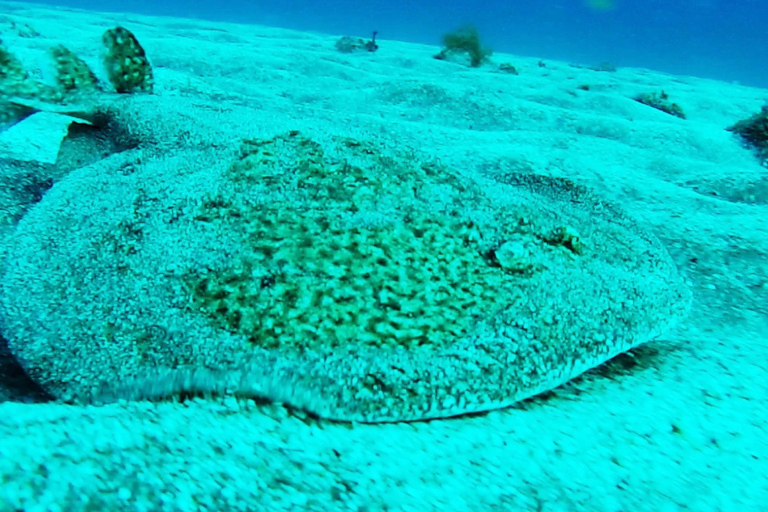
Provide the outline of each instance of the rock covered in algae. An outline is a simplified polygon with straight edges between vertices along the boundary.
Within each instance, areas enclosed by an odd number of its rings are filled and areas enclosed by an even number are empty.
[[[32,78],[19,59],[7,48],[0,43],[0,129],[13,124],[38,111],[69,115],[90,121],[97,106],[95,99],[103,99],[103,95],[96,95],[102,88],[96,75],[85,61],[65,46],[57,45],[48,50],[54,66],[54,83],[50,84]],[[104,63],[108,79],[118,93],[152,92],[154,83],[152,68],[144,50],[133,33],[121,26],[105,31],[101,39],[105,47]]]
[[[59,89],[66,93],[85,94],[102,89],[96,76],[85,61],[63,45],[58,45],[50,49],[50,54],[54,61],[56,73],[56,81]]]
[[[554,387],[624,351],[653,338],[688,311],[688,293],[663,247],[615,208],[567,181],[525,175],[509,176],[509,183],[476,181],[414,154],[382,151],[377,144],[340,137],[314,140],[292,131],[273,138],[244,140],[238,153],[225,155],[220,149],[189,149],[186,153],[130,155],[92,167],[63,182],[24,218],[15,235],[4,276],[3,313],[9,345],[31,376],[56,397],[81,400],[157,399],[184,392],[235,393],[280,401],[330,419],[371,422],[429,419],[500,408]]]
[[[63,97],[62,93],[54,87],[35,80],[30,77],[19,59],[6,47],[0,42],[0,129],[9,126],[34,112],[34,108],[24,104],[24,100],[32,100],[50,103],[59,103]]]
[[[7,46],[0,44],[0,183],[0,243],[4,234],[39,198],[55,182],[72,170],[126,147],[111,132],[109,109],[119,101],[126,101],[125,96],[103,91],[103,86],[87,62],[62,44],[50,47],[47,52],[51,61],[53,73],[49,83],[35,77],[46,75],[41,70],[30,68],[29,63],[17,57]],[[132,76],[136,68],[132,60],[126,63],[123,55],[108,49],[107,64],[120,75]],[[28,58],[38,47],[35,42],[33,48],[19,54]],[[13,51],[22,50],[14,44]],[[99,46],[99,40],[94,40],[94,46]],[[30,32],[30,37],[40,36]],[[0,246],[0,258],[4,250]]]
[[[152,92],[154,84],[153,71],[150,63],[143,48],[136,37],[128,30],[121,26],[105,31],[102,38],[106,51],[104,62],[109,80],[118,93]]]

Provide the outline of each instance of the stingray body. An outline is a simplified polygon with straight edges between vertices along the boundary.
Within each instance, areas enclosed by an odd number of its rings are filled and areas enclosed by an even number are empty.
[[[185,393],[237,394],[274,400],[334,420],[369,422],[424,420],[497,409],[553,388],[622,352],[654,338],[686,314],[690,295],[661,244],[614,206],[567,180],[511,172],[498,181],[469,176],[417,152],[385,148],[391,141],[344,132],[305,134],[295,130],[258,137],[242,135],[254,118],[248,107],[230,109],[225,120],[211,115],[213,105],[201,100],[119,92],[152,93],[154,81],[146,56],[134,37],[122,28],[105,33],[108,77],[115,92],[104,92],[88,66],[64,49],[53,51],[60,76],[55,89],[29,81],[18,63],[5,52],[4,101],[17,109],[65,117],[68,121],[95,125],[66,154],[71,170],[21,219],[5,249],[2,302],[3,328],[15,357],[45,390],[59,399],[99,403],[119,399],[161,399]],[[113,148],[105,157],[90,158],[96,143]],[[72,132],[58,131],[58,144]]]
[[[687,292],[662,246],[616,209],[571,183],[529,175],[509,175],[504,183],[470,179],[417,155],[383,151],[377,144],[343,137],[315,140],[292,132],[265,139],[245,139],[236,153],[223,154],[218,143],[204,149],[123,155],[78,172],[78,180],[65,180],[24,218],[11,242],[5,275],[4,314],[10,345],[29,373],[53,395],[70,400],[156,399],[189,392],[234,393],[280,401],[330,419],[369,422],[429,419],[500,408],[551,388],[657,335],[687,311]]]

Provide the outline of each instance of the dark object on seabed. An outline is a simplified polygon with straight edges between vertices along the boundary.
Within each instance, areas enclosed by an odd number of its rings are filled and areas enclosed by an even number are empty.
[[[605,61],[597,65],[585,65],[574,63],[569,64],[569,66],[574,68],[581,69],[586,69],[599,72],[617,72],[617,67],[609,62]]]
[[[761,111],[745,119],[739,121],[734,125],[728,128],[728,130],[738,134],[749,146],[757,150],[758,154],[762,158],[768,163],[768,103],[762,106]]]
[[[145,51],[136,38],[130,31],[122,27],[116,27],[105,32],[102,37],[103,43],[107,50],[104,61],[109,80],[117,93],[135,93],[139,92],[152,93],[154,82],[152,68],[146,56]]]
[[[361,38],[355,38],[348,36],[344,36],[337,41],[335,46],[337,50],[343,53],[351,53],[360,51],[373,52],[377,51],[379,47],[376,42],[377,31],[373,31],[371,40],[367,41]]]
[[[471,25],[465,25],[457,30],[443,35],[443,49],[433,57],[439,60],[453,60],[454,57],[459,56],[468,57],[470,67],[478,67],[483,64],[492,53],[492,50],[483,46],[480,39],[477,29]]]
[[[515,75],[519,75],[519,72],[517,68],[513,65],[510,63],[507,62],[499,64],[498,71],[509,74]]]
[[[686,119],[686,116],[681,106],[676,103],[671,102],[667,93],[663,90],[659,92],[649,93],[643,93],[634,98],[635,101],[682,119]]]

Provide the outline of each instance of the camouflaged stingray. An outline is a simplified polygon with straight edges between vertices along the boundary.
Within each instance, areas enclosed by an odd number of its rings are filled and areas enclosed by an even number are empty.
[[[243,140],[235,152],[221,143],[186,145],[184,149],[128,151],[72,173],[23,218],[11,242],[4,274],[3,320],[10,347],[31,376],[53,395],[66,400],[102,402],[117,399],[158,399],[188,392],[231,393],[275,400],[329,419],[369,422],[429,419],[500,408],[552,388],[622,352],[655,337],[687,312],[689,294],[663,247],[616,208],[567,181],[523,174],[509,174],[503,183],[468,178],[443,165],[408,152],[384,151],[380,144],[344,137],[310,137],[292,131],[273,137]],[[115,115],[150,135],[158,123],[139,122],[140,110]]]
[[[200,100],[137,95],[118,103],[116,92],[152,93],[153,75],[144,51],[130,32],[120,28],[104,33],[106,74],[114,92],[105,92],[90,67],[63,46],[51,49],[58,82],[50,86],[30,79],[17,59],[0,48],[0,101],[8,123],[45,113],[95,125],[79,142],[110,140],[115,150],[102,159],[87,144],[68,151],[69,162],[55,164],[68,171],[20,221],[6,248],[2,295],[3,328],[11,349],[30,375],[56,398],[92,402],[126,399],[159,399],[185,393],[233,393],[278,401],[332,419],[369,422],[429,419],[500,408],[554,387],[617,354],[653,338],[686,313],[690,296],[662,246],[614,207],[567,181],[513,173],[498,183],[469,178],[410,152],[382,150],[383,144],[339,136],[306,136],[294,131],[271,137],[242,139],[240,126],[254,119],[245,108],[221,120]],[[52,144],[73,135],[68,128]]]

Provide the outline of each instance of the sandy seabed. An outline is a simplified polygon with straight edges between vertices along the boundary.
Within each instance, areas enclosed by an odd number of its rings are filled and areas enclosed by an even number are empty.
[[[43,403],[17,372],[5,351],[0,393],[0,510],[353,510],[357,511],[500,510],[627,511],[654,510],[763,510],[768,500],[768,437],[765,414],[768,397],[768,169],[726,128],[760,110],[768,92],[739,85],[628,68],[609,72],[499,53],[479,69],[433,59],[436,47],[381,40],[377,53],[339,54],[334,46],[337,37],[265,27],[78,11],[1,2],[2,42],[33,61],[46,48],[61,42],[89,61],[98,61],[100,33],[118,24],[135,32],[155,66],[156,95],[198,97],[225,112],[228,104],[256,105],[275,130],[342,124],[433,155],[468,174],[513,168],[575,180],[618,204],[663,241],[693,290],[694,302],[689,319],[649,345],[660,357],[609,378],[592,373],[543,398],[487,414],[426,422],[358,426],[310,419],[280,407],[233,399],[121,403],[98,407]],[[683,120],[633,101],[638,94],[664,91],[686,111]],[[498,71],[502,62],[513,63],[518,76]]]

